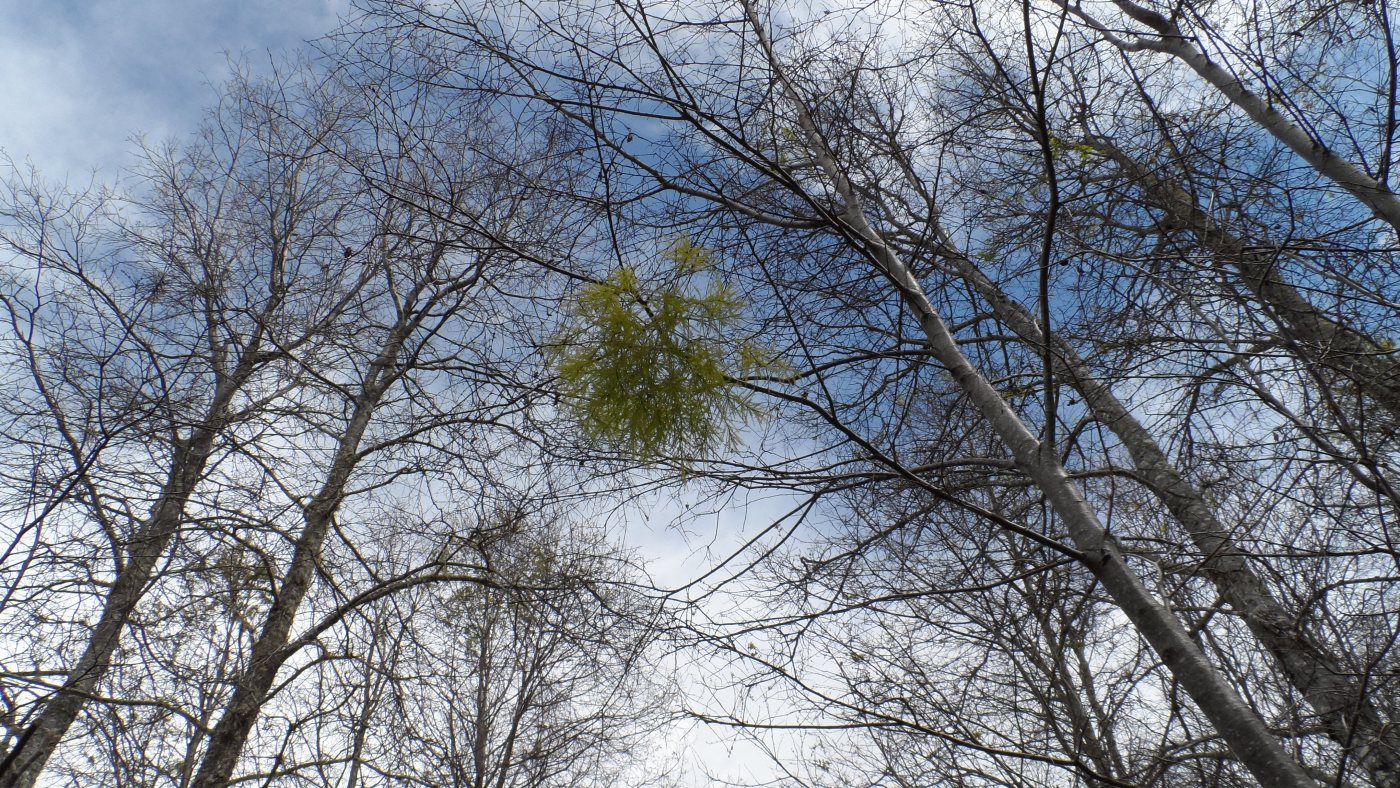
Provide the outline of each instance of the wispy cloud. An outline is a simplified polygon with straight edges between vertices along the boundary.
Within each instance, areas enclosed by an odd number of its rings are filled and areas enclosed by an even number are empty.
[[[0,148],[17,161],[30,160],[52,178],[85,179],[89,171],[98,170],[106,177],[114,176],[126,160],[129,139],[140,134],[153,138],[189,133],[213,98],[212,88],[227,76],[227,55],[246,55],[254,63],[267,60],[266,53],[288,51],[331,30],[346,0],[231,0],[184,2],[177,0],[59,0],[41,3],[30,0],[0,0]]]

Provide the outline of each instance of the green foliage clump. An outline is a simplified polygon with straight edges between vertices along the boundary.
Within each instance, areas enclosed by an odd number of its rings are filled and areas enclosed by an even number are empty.
[[[755,410],[732,380],[764,367],[764,354],[750,343],[736,340],[733,335],[742,317],[744,303],[730,286],[707,274],[713,265],[710,252],[683,239],[666,251],[673,268],[666,282],[645,283],[633,267],[622,266],[605,280],[582,287],[571,315],[572,325],[558,336],[558,373],[562,388],[587,435],[638,456],[701,456],[734,438],[734,427]]]

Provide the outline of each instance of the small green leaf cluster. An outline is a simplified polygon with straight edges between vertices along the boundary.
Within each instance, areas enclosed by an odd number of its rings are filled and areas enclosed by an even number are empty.
[[[1052,154],[1057,158],[1062,158],[1071,155],[1085,161],[1093,161],[1103,158],[1103,153],[1092,145],[1087,142],[1068,140],[1052,135],[1049,141]]]
[[[604,280],[583,286],[570,313],[571,323],[557,338],[557,370],[561,387],[580,425],[589,436],[641,457],[699,457],[734,439],[734,427],[755,410],[732,379],[758,370],[764,355],[749,343],[734,339],[746,306],[730,286],[711,274],[713,259],[711,252],[683,239],[666,250],[670,273],[662,282],[645,282],[634,267],[622,266]]]

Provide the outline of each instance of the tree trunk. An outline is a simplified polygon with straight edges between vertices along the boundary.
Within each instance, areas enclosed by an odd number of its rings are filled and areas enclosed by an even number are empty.
[[[1125,561],[1123,555],[1056,456],[1052,446],[1043,446],[997,391],[960,350],[956,340],[907,266],[866,219],[856,191],[827,149],[805,106],[785,81],[752,3],[745,2],[745,9],[781,85],[798,116],[798,122],[819,167],[830,180],[843,207],[836,219],[838,228],[895,286],[904,302],[918,318],[929,349],[1009,449],[1018,466],[1029,475],[1068,530],[1083,565],[1089,569],[1213,725],[1220,736],[1262,786],[1316,786],[1299,763],[1288,755],[1264,723],[1209,661],[1175,615],[1144,586]]]
[[[359,448],[374,412],[395,377],[391,372],[413,323],[406,315],[391,331],[390,338],[370,366],[321,488],[303,511],[304,526],[293,552],[292,560],[253,647],[248,664],[234,682],[234,693],[212,734],[192,788],[223,788],[227,786],[280,668],[295,651],[288,649],[291,630],[301,603],[310,589],[325,541],[360,457]]]
[[[1146,49],[1169,55],[1184,63],[1279,142],[1285,145],[1316,171],[1353,195],[1377,217],[1400,233],[1400,198],[1358,166],[1334,153],[1300,126],[1276,111],[1269,102],[1247,88],[1240,79],[1213,61],[1184,34],[1175,22],[1150,9],[1129,0],[1114,0],[1114,4],[1130,18],[1152,29],[1157,37],[1125,40],[1067,0],[1055,0],[1066,10],[1084,20],[1113,43],[1126,51]]]
[[[254,646],[246,669],[236,678],[234,694],[211,736],[209,745],[193,783],[194,788],[223,788],[228,785],[235,766],[279,669],[289,656],[286,649],[296,613],[310,586],[325,538],[332,523],[338,499],[318,496],[304,514],[305,528],[295,547],[292,563]]]
[[[0,764],[0,788],[31,788],[76,718],[110,668],[110,661],[126,624],[150,582],[155,569],[181,525],[188,500],[202,476],[234,394],[252,372],[251,352],[224,384],[218,387],[202,424],[193,428],[189,437],[174,447],[169,474],[150,516],[141,526],[126,549],[126,561],[119,567],[99,619],[77,664],[71,669],[62,687],[44,703],[43,708]]]
[[[912,275],[857,211],[848,208],[841,219],[863,243],[866,252],[895,282],[908,305],[918,314],[931,352],[941,362],[1011,451],[1018,465],[1029,474],[1068,529],[1083,562],[1113,598],[1247,769],[1265,786],[1311,786],[1315,784],[1298,763],[1287,755],[1264,723],[1212,665],[1171,611],[1150,593],[1124,561],[1124,557],[1049,446],[1044,448],[990,383],[970,363]]]
[[[1343,323],[1328,317],[1281,277],[1274,255],[1264,248],[1248,244],[1219,224],[1182,185],[1145,167],[1106,140],[1094,139],[1087,143],[1111,159],[1141,189],[1150,202],[1166,213],[1174,223],[1190,230],[1200,245],[1212,252],[1217,266],[1228,267],[1279,325],[1284,336],[1303,359],[1342,376],[1400,421],[1400,361],[1372,338]]]
[[[1275,657],[1290,682],[1308,701],[1333,740],[1356,754],[1380,785],[1393,785],[1400,774],[1400,734],[1382,718],[1377,709],[1366,699],[1361,683],[1324,644],[1317,641],[1283,606],[1245,560],[1247,553],[1230,538],[1230,530],[1220,521],[1201,493],[1173,466],[1151,433],[1140,423],[1106,385],[1096,379],[1086,363],[1067,342],[1053,336],[1057,376],[1080,393],[1096,420],[1108,427],[1127,449],[1142,480],[1186,531],[1201,556],[1201,570],[1264,647]],[[949,258],[957,271],[988,301],[997,315],[1030,344],[1044,342],[1039,326],[1027,309],[1010,298],[964,257]]]

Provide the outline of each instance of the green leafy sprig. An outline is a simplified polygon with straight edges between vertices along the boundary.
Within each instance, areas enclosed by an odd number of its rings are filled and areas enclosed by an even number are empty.
[[[622,266],[605,279],[582,287],[570,314],[571,324],[556,337],[557,369],[562,391],[586,435],[640,457],[702,457],[735,440],[737,427],[758,410],[733,381],[766,367],[764,353],[752,343],[736,339],[745,304],[732,287],[713,274],[713,253],[684,239],[665,250],[671,266],[668,277],[658,282],[645,282],[634,267]]]

